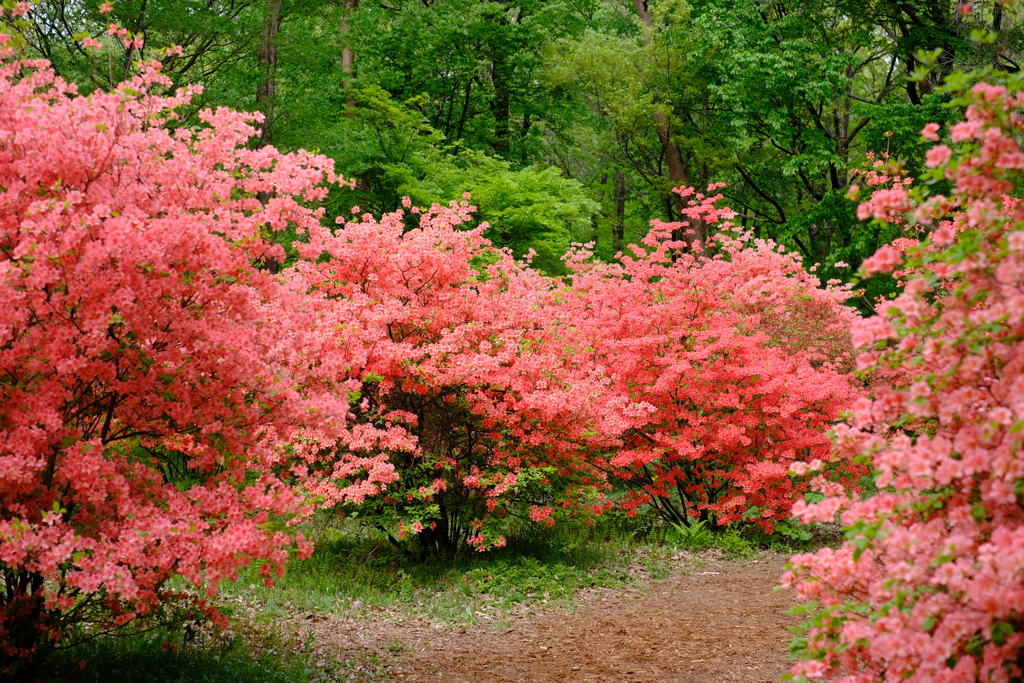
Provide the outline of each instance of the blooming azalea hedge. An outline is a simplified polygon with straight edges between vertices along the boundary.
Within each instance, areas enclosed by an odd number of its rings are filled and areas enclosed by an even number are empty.
[[[812,603],[806,634],[794,643],[800,660],[792,669],[797,680],[827,678],[852,683],[883,681],[957,682],[1021,680],[1024,645],[1024,514],[1020,503],[1024,480],[1024,210],[1016,196],[1024,167],[1024,80],[1014,75],[1010,88],[981,83],[956,100],[966,108],[965,119],[948,129],[949,144],[938,144],[928,153],[924,189],[942,179],[953,187],[949,196],[899,186],[874,194],[860,208],[861,215],[887,219],[896,214],[929,234],[920,244],[902,251],[885,246],[862,266],[865,274],[901,269],[906,286],[897,298],[880,306],[878,316],[857,322],[852,329],[861,367],[902,378],[896,386],[880,386],[871,397],[855,401],[851,420],[835,430],[838,450],[849,458],[871,461],[881,493],[865,500],[825,480],[815,482],[825,499],[811,505],[799,501],[795,510],[805,521],[832,521],[838,512],[848,532],[843,547],[794,556],[784,581]],[[921,134],[939,143],[940,127],[930,123]]]
[[[627,512],[650,503],[671,521],[756,522],[769,531],[807,486],[786,476],[791,463],[805,458],[854,476],[858,467],[833,458],[823,429],[856,395],[848,370],[846,290],[819,285],[786,250],[737,230],[715,196],[694,195],[688,217],[719,224],[720,236],[702,251],[670,237],[685,224],[655,225],[647,240],[613,265],[596,263],[583,246],[566,255],[569,279],[548,278],[483,239],[484,226],[469,227],[469,202],[327,221],[318,203],[337,178],[325,156],[247,147],[256,117],[223,110],[201,112],[197,129],[179,126],[174,111],[190,102],[195,90],[159,96],[170,84],[153,64],[114,91],[82,97],[42,62],[15,61],[9,53],[0,67],[0,396],[0,665],[11,669],[86,619],[112,629],[155,614],[169,601],[183,599],[222,623],[210,599],[245,566],[256,561],[268,583],[281,574],[289,554],[308,555],[313,546],[288,526],[321,506],[361,517],[426,552],[501,546],[509,517],[549,525],[560,517],[597,515],[614,505],[608,493],[617,479],[628,484]],[[191,590],[171,592],[168,580],[180,576]],[[283,230],[300,238],[283,249]],[[277,273],[260,265],[288,263]]]
[[[150,613],[171,596],[165,583],[180,575],[199,590],[199,607],[219,617],[203,600],[250,562],[260,562],[268,580],[282,572],[290,546],[307,555],[311,548],[301,535],[287,534],[277,522],[309,512],[307,489],[327,488],[334,499],[360,499],[397,478],[385,456],[340,446],[366,437],[348,428],[348,394],[359,386],[336,371],[346,358],[334,339],[325,344],[324,315],[306,305],[306,296],[252,265],[262,258],[283,256],[264,234],[288,226],[305,231],[319,226],[319,212],[305,207],[321,198],[333,173],[325,157],[245,148],[254,130],[244,114],[202,111],[202,129],[168,128],[176,108],[190,101],[191,91],[163,98],[146,92],[169,83],[151,70],[113,92],[81,97],[41,62],[7,62],[0,67],[0,406],[0,657],[30,655],[42,637],[58,640],[67,625],[102,612],[111,627]],[[324,442],[322,480],[310,481],[294,442]],[[356,470],[361,474],[348,481],[335,475]]]
[[[819,280],[805,270],[797,257],[769,241],[757,240],[731,223],[732,211],[715,206],[721,195],[706,196],[681,187],[679,192],[690,199],[689,217],[717,227],[718,234],[705,252],[686,252],[684,242],[672,242],[668,237],[688,224],[655,224],[644,243],[613,265],[590,262],[585,251],[576,252],[567,260],[575,278],[564,291],[565,307],[589,362],[605,369],[613,391],[649,409],[631,420],[632,432],[603,464],[631,488],[623,506],[630,512],[650,503],[670,522],[688,524],[701,520],[713,526],[745,521],[759,524],[769,534],[777,521],[788,518],[794,497],[806,490],[806,483],[786,476],[791,462],[799,460],[835,461],[826,428],[853,399],[855,390],[848,372],[853,358],[847,332],[855,314],[843,304],[850,291],[841,287],[819,287]],[[861,467],[842,462],[839,477],[851,484]]]

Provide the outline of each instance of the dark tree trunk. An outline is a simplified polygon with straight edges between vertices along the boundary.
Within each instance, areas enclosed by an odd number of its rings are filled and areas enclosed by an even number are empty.
[[[673,189],[690,183],[686,165],[679,147],[674,138],[669,115],[661,111],[654,111],[654,119],[668,169],[668,176]],[[707,238],[707,223],[702,219],[695,219],[685,216],[682,212],[688,201],[673,191],[670,197],[677,219],[690,224],[674,232],[673,239],[684,241],[690,251],[702,248]]]
[[[40,574],[21,571],[17,572],[5,572],[5,584],[0,607],[0,680],[21,681],[34,680],[35,666],[43,655],[42,649],[47,643],[47,615],[42,598],[43,580]]]
[[[674,138],[671,115],[657,105],[652,114],[668,171],[668,178],[673,188],[689,184],[687,169],[682,153]],[[679,220],[686,220],[690,225],[673,233],[673,239],[684,241],[691,252],[697,244],[704,245],[707,237],[707,226],[705,221],[690,219],[681,213],[687,202],[673,191],[669,200]],[[646,0],[634,0],[638,16],[648,27],[653,24],[653,16]]]
[[[349,39],[349,21],[348,14],[358,7],[358,0],[345,0],[344,5],[347,11],[343,16],[341,30],[344,42],[341,55],[342,83],[342,88],[346,95],[346,116],[354,116],[355,101],[351,94],[353,87],[353,81],[355,77],[355,54]]]
[[[624,237],[625,229],[624,220],[626,195],[627,191],[626,176],[621,170],[616,170],[614,177],[614,190],[615,212],[616,221],[613,227],[613,247],[617,253],[622,250],[624,246]]]
[[[511,120],[511,70],[503,54],[497,52],[492,61],[492,83],[494,90],[494,99],[492,105],[492,110],[494,118],[494,143],[495,151],[504,158],[508,156],[511,147],[510,142]]]
[[[257,88],[256,97],[257,108],[265,117],[260,132],[259,146],[269,145],[273,143],[274,105],[276,94],[276,72],[278,57],[276,38],[280,28],[282,8],[282,0],[266,0],[262,37],[259,52],[259,66],[263,77]]]

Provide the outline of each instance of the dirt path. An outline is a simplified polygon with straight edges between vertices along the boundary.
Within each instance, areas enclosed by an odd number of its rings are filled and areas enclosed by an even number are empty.
[[[793,635],[786,629],[797,621],[784,613],[794,600],[789,592],[773,592],[785,559],[764,556],[757,562],[708,561],[688,575],[679,575],[638,588],[591,591],[577,610],[541,609],[532,615],[511,617],[502,629],[484,626],[467,628],[439,628],[425,621],[338,623],[328,619],[311,625],[319,642],[334,641],[336,647],[376,651],[392,662],[386,671],[393,680],[415,682],[443,680],[452,683],[504,683],[570,681],[588,682],[775,683],[788,669],[787,645]]]

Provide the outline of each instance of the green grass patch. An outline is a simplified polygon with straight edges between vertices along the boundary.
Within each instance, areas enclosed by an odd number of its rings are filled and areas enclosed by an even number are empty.
[[[616,587],[636,583],[635,572],[630,572],[628,541],[597,541],[591,531],[569,528],[540,532],[533,539],[513,539],[507,547],[486,553],[470,553],[415,561],[397,551],[379,536],[323,530],[316,534],[318,547],[310,559],[290,562],[287,574],[270,588],[265,588],[253,570],[232,586],[225,587],[224,596],[229,612],[233,605],[259,604],[264,617],[272,619],[298,612],[353,616],[382,611],[398,616],[425,617],[437,623],[474,624],[490,620],[490,613],[522,605],[542,604],[551,601],[570,602],[576,590],[591,587]]]
[[[181,629],[161,628],[147,633],[122,636],[105,636],[53,654],[41,664],[35,679],[41,683],[195,683],[310,683],[323,679],[320,669],[311,665],[306,658],[281,651],[287,647],[259,649],[253,647],[241,637],[226,637],[222,634],[211,639],[189,639]]]

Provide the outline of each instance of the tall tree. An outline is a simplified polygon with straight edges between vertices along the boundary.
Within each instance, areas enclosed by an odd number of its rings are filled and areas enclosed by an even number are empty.
[[[808,0],[739,3],[716,0],[690,4],[682,0],[633,0],[633,23],[596,26],[581,36],[561,43],[549,54],[547,84],[588,109],[593,119],[586,131],[581,126],[552,135],[555,162],[606,197],[605,223],[612,232],[618,224],[612,186],[596,182],[606,164],[626,169],[636,178],[627,206],[639,207],[649,193],[668,198],[672,180],[698,185],[721,180],[744,225],[800,250],[808,264],[821,263],[826,277],[850,275],[852,270],[833,267],[836,262],[856,264],[898,233],[858,221],[846,196],[866,155],[914,158],[920,150],[919,131],[926,121],[950,116],[934,86],[955,68],[984,63],[998,69],[1015,69],[1021,44],[1016,15],[998,3],[976,3],[971,10],[950,0],[883,2],[872,0]],[[921,49],[936,53],[936,65],[929,70],[916,57]],[[998,29],[983,41],[971,36],[977,29]],[[662,212],[672,218],[677,207],[665,206]]]
[[[273,144],[274,109],[276,93],[276,77],[278,58],[277,36],[280,30],[282,15],[282,0],[266,0],[263,19],[263,29],[258,58],[262,78],[257,86],[256,95],[256,106],[264,115],[260,136],[259,145]]]

